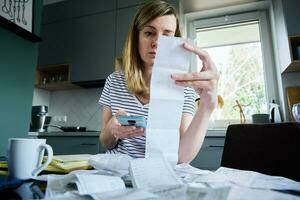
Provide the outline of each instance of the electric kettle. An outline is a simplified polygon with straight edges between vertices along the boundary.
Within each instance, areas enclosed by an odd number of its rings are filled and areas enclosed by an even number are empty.
[[[292,110],[293,118],[294,116],[295,121],[300,122],[300,103],[297,103],[293,105]]]

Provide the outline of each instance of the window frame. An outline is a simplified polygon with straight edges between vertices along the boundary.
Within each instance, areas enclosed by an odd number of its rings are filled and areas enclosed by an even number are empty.
[[[279,95],[278,86],[276,78],[276,68],[272,48],[272,35],[270,29],[270,24],[266,9],[258,11],[253,11],[235,14],[226,15],[220,16],[211,16],[208,18],[201,17],[204,19],[194,19],[187,23],[187,33],[188,37],[195,41],[196,41],[196,30],[200,28],[205,28],[215,26],[219,26],[229,24],[239,23],[257,20],[259,21],[259,28],[261,43],[262,55],[262,59],[264,70],[265,92],[266,94],[267,104],[274,100],[279,103]],[[197,71],[197,60],[192,58],[191,65],[191,71]]]

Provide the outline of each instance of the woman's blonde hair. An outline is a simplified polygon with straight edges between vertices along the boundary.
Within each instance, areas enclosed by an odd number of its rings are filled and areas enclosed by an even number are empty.
[[[147,3],[139,8],[133,19],[129,28],[125,44],[124,46],[122,63],[123,63],[125,77],[127,81],[128,89],[130,92],[137,96],[147,97],[150,93],[150,89],[147,86],[143,78],[143,63],[138,51],[139,33],[146,25],[156,18],[161,16],[170,15],[174,15],[176,18],[176,27],[175,36],[180,37],[181,33],[179,27],[179,22],[177,13],[174,7],[167,3],[163,1],[157,0],[151,0]]]

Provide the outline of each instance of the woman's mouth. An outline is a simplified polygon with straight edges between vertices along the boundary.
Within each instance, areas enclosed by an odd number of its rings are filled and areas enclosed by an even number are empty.
[[[156,52],[149,52],[150,55],[155,56],[156,54]]]

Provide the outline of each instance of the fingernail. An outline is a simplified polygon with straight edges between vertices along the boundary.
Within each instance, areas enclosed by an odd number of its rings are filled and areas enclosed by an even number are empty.
[[[173,78],[173,79],[178,77],[177,74],[171,74],[171,78]]]

